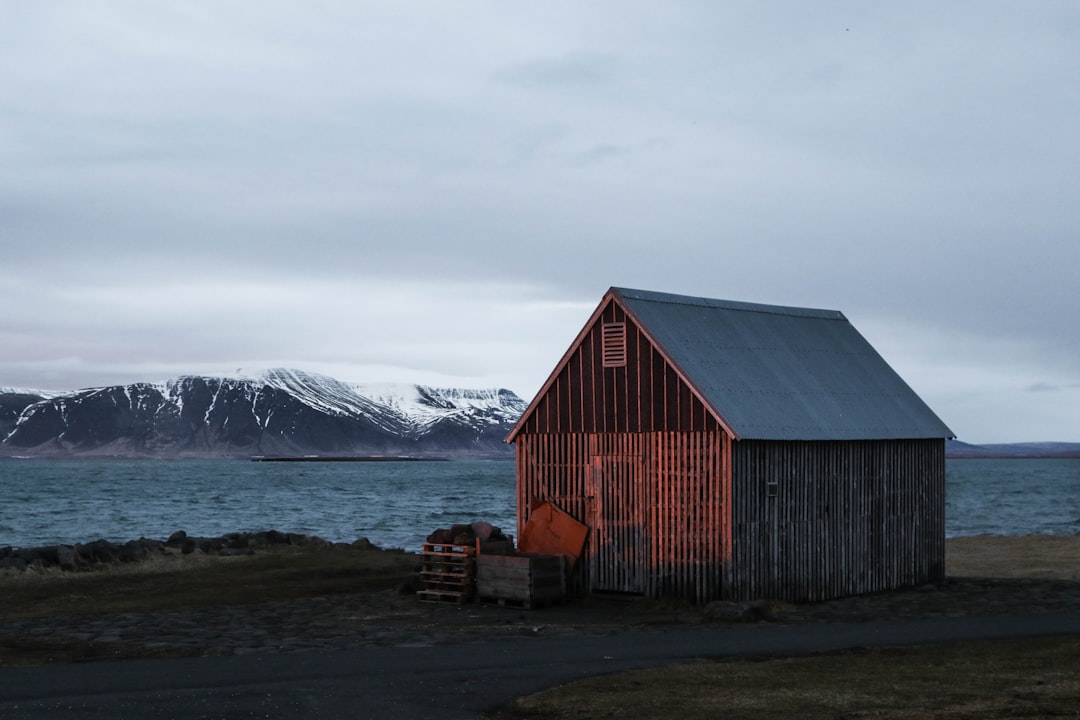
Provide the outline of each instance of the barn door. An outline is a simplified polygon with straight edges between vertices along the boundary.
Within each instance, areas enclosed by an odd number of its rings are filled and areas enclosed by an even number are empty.
[[[647,541],[645,529],[645,505],[643,487],[643,465],[641,454],[592,454],[586,493],[590,496],[590,538],[589,569],[591,590],[636,593],[644,593],[646,589],[647,557]]]

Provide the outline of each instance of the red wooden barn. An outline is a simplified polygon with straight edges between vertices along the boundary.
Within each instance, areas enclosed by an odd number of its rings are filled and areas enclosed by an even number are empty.
[[[953,434],[839,312],[756,304],[611,288],[506,439],[516,444],[518,535],[535,504],[549,500],[589,527],[586,547],[571,583],[580,592],[604,591],[682,597],[702,602],[714,599],[818,600],[938,581],[944,577],[945,440]]]

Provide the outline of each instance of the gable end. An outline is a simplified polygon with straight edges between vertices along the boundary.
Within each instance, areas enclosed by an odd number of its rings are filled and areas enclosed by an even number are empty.
[[[713,410],[704,404],[679,371],[610,291],[505,441],[513,442],[518,433],[628,433],[671,431],[708,431],[726,429]]]

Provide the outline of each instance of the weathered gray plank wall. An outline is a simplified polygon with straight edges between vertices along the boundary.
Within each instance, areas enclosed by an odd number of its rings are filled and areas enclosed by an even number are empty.
[[[811,442],[748,441],[733,443],[733,577],[725,595],[733,599],[769,598],[796,601],[811,601],[939,581],[944,577],[944,443],[943,439],[895,441]]]

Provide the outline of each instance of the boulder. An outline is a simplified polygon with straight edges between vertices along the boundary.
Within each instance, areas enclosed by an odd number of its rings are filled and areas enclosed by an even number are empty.
[[[194,539],[195,546],[204,553],[209,554],[215,553],[224,547],[227,541],[225,538],[198,538]]]
[[[483,543],[494,541],[501,541],[510,539],[502,533],[501,529],[485,522],[477,521],[470,524],[454,524],[448,529],[439,528],[426,538],[429,544],[446,545],[472,545],[478,540]]]
[[[64,545],[57,546],[57,563],[62,570],[69,571],[75,571],[82,563],[82,559],[74,546]]]
[[[429,544],[442,545],[453,544],[453,537],[449,529],[439,528],[434,531],[428,536],[426,540]]]
[[[287,535],[275,530],[268,530],[255,533],[249,536],[249,544],[258,546],[282,544],[287,544],[288,540]]]
[[[246,549],[250,547],[250,541],[248,536],[238,533],[233,533],[225,536],[227,540],[225,544],[225,549]]]
[[[119,558],[119,549],[117,545],[104,539],[100,539],[87,544],[77,546],[81,555],[90,563],[107,563],[116,562]]]
[[[25,551],[31,555],[31,563],[35,560],[40,560],[40,567],[45,567],[59,564],[59,546],[45,546],[47,547],[32,548]]]
[[[452,538],[452,544],[461,545],[470,545],[474,543],[475,539],[471,525],[455,524],[450,529],[450,534]]]
[[[144,538],[116,544],[103,538],[86,544],[49,546],[32,548],[16,548],[8,545],[0,546],[0,570],[9,573],[21,573],[28,569],[43,570],[54,567],[67,571],[83,570],[92,565],[120,562],[130,563],[142,561],[155,554],[164,554],[177,548],[185,555],[200,551],[206,554],[247,555],[254,553],[253,547],[275,544],[332,547],[336,544],[316,536],[272,530],[253,533],[231,533],[225,536],[209,538],[192,537],[182,530],[177,530],[166,541]],[[366,538],[362,538],[353,545],[375,548]]]
[[[474,522],[470,527],[475,538],[481,542],[487,542],[491,540],[493,536],[497,533],[501,536],[501,531],[488,523],[484,522]]]
[[[143,538],[139,538],[141,539],[129,541],[119,547],[118,559],[122,562],[137,562],[145,559],[152,554],[164,552],[164,544],[160,541]]]

